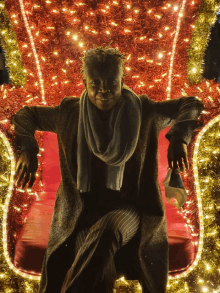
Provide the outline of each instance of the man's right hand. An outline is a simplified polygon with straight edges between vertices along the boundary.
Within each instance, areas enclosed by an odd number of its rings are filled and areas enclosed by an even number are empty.
[[[15,175],[14,178],[15,181],[19,173],[21,170],[21,172],[17,181],[16,185],[19,186],[19,185],[23,178],[24,178],[22,185],[22,189],[24,189],[29,180],[29,183],[28,188],[32,188],[33,185],[35,180],[36,180],[36,174],[38,167],[38,163],[37,154],[31,150],[27,150],[29,151],[24,151],[21,153],[17,162]]]

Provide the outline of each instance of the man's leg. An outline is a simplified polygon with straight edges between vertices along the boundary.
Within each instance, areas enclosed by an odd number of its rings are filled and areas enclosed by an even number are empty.
[[[118,249],[129,242],[136,233],[139,227],[140,219],[138,212],[132,207],[125,207],[110,212],[105,215],[93,225],[90,229],[82,231],[78,234],[76,246],[79,250],[71,267],[67,273],[62,288],[61,293],[88,293],[88,287],[89,289],[89,293],[99,293],[101,289],[103,293],[113,293],[114,283],[116,279],[116,274],[114,264],[114,255]]]

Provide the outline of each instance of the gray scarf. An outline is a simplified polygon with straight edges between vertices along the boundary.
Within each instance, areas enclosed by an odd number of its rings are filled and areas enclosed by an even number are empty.
[[[79,121],[78,127],[77,148],[77,162],[78,166],[77,175],[77,189],[81,192],[89,192],[91,187],[91,152],[100,159],[106,163],[105,168],[106,187],[113,190],[120,190],[122,184],[125,165],[134,152],[139,138],[140,129],[142,118],[142,106],[140,98],[127,86],[123,84],[122,97],[114,106],[111,110],[108,122],[108,129],[107,134],[104,130],[103,125],[103,121],[97,112],[99,109],[89,100],[87,91],[85,89],[80,98]],[[108,146],[105,145],[105,136],[108,135]]]

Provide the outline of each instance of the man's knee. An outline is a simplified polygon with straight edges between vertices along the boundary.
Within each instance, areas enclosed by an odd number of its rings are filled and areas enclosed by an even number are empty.
[[[103,217],[95,224],[91,227],[90,232],[93,233],[99,230],[99,234],[102,235],[103,240],[108,241],[116,240],[119,247],[121,247],[123,243],[127,242],[132,237],[136,230],[135,228],[138,228],[139,220],[138,216],[130,215],[132,214],[127,214],[123,211],[113,211]]]

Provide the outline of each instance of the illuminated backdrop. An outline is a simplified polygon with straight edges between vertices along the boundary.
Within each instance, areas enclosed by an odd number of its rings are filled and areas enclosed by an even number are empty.
[[[0,285],[4,292],[37,292],[40,277],[28,274],[16,270],[10,260],[14,243],[30,206],[38,192],[43,190],[41,157],[43,156],[42,133],[37,131],[35,136],[40,146],[38,176],[32,190],[16,190],[13,184],[13,176],[15,169],[15,155],[12,148],[14,141],[13,130],[10,124],[11,116],[25,105],[40,105],[55,106],[66,96],[80,96],[84,88],[81,78],[79,57],[83,56],[83,51],[95,45],[107,44],[112,41],[111,46],[125,53],[127,58],[125,83],[138,94],[146,93],[153,100],[174,99],[183,96],[196,96],[202,100],[206,108],[203,117],[204,127],[195,137],[189,147],[190,164],[191,170],[185,175],[184,180],[188,193],[188,199],[181,213],[187,218],[196,247],[197,256],[192,266],[185,272],[169,280],[168,292],[201,292],[216,293],[220,292],[220,269],[218,261],[220,248],[218,217],[219,213],[218,191],[219,155],[219,95],[220,89],[217,83],[202,79],[202,69],[203,59],[209,36],[210,26],[214,24],[216,12],[220,5],[220,1],[212,0],[128,1],[104,1],[18,0],[0,0],[0,7],[0,35],[6,56],[6,62],[13,84],[0,86],[1,101],[0,114],[0,158],[1,162],[0,175],[0,211],[2,227],[1,234],[2,242],[0,246],[1,262],[6,266],[0,268]],[[6,223],[7,214],[16,214],[15,222]],[[7,230],[11,231],[7,240]]]

